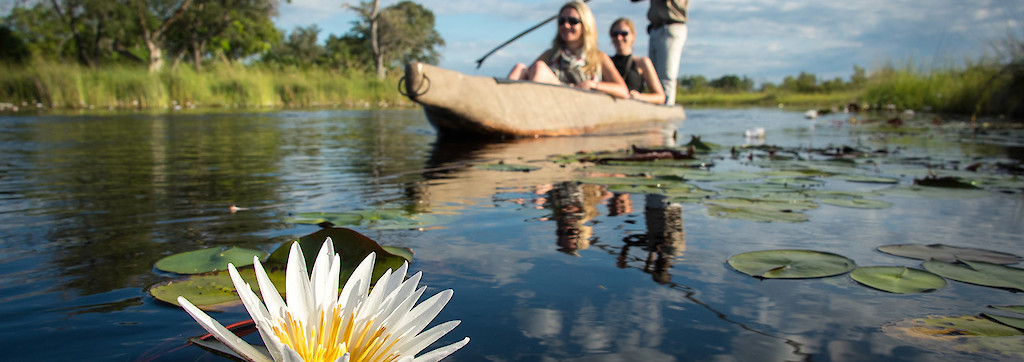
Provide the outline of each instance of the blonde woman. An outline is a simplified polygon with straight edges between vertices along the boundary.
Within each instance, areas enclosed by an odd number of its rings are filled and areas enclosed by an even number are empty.
[[[586,90],[593,90],[607,93],[618,98],[629,98],[629,92],[609,56],[598,49],[596,23],[593,15],[588,6],[582,1],[571,1],[560,8],[558,19],[558,31],[551,48],[544,52],[528,67],[522,63],[516,64],[507,77],[513,80],[524,80],[552,84],[563,84]]]
[[[636,37],[634,22],[627,18],[620,18],[614,21],[610,29],[610,36],[617,53],[611,59],[616,69],[620,74],[624,81],[631,97],[643,101],[656,104],[665,104],[665,94],[650,57],[633,56],[633,47]]]

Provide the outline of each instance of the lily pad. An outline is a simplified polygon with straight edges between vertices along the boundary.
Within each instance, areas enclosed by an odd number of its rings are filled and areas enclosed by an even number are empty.
[[[401,255],[396,255],[389,252],[382,247],[375,241],[353,230],[345,228],[325,228],[313,233],[299,238],[298,241],[303,252],[306,264],[311,267],[314,263],[318,252],[326,238],[330,237],[334,243],[334,248],[341,258],[341,277],[340,286],[344,284],[355,268],[370,252],[376,252],[376,259],[372,280],[377,280],[388,269],[394,270],[399,268],[403,262],[412,261]],[[291,243],[291,241],[282,245],[269,256],[263,264],[267,265],[286,265]],[[410,252],[404,255],[411,255],[411,250]]]
[[[180,279],[173,280],[154,285],[149,289],[149,293],[157,299],[178,306],[177,297],[184,296],[192,303],[201,309],[211,311],[238,304],[241,302],[230,278],[229,274],[226,270],[222,271],[193,275]],[[267,268],[268,275],[281,294],[285,292],[285,270],[281,268]],[[259,288],[253,267],[238,269],[241,277],[253,288],[254,292],[259,293]]]
[[[823,186],[825,183],[822,181],[804,177],[772,177],[765,180],[766,184],[780,185],[788,187],[806,188]]]
[[[891,207],[892,203],[885,201],[871,199],[851,198],[823,198],[818,200],[822,203],[841,207],[865,209],[881,209]]]
[[[850,273],[851,278],[860,283],[869,287],[888,292],[902,294],[930,292],[941,288],[946,285],[945,279],[932,273],[914,268],[891,266],[873,266],[871,267],[859,267]]]
[[[1024,357],[1024,332],[978,316],[930,316],[923,318],[908,319],[885,324],[882,329],[886,333],[916,347],[942,353],[958,352],[971,354],[970,359],[1006,360],[1019,360]]]
[[[1024,314],[1024,305],[1016,305],[1002,306],[990,305],[989,307],[1002,310],[1013,312],[1020,314]]]
[[[1013,264],[1024,260],[1022,257],[1012,254],[983,249],[958,247],[944,244],[931,244],[927,245],[919,244],[894,244],[881,246],[877,248],[878,251],[892,255],[921,260],[931,260],[933,259],[951,263],[961,260],[977,261],[998,264]]]
[[[374,241],[351,229],[337,228],[326,228],[298,239],[308,268],[313,265],[317,254],[327,237],[332,237],[335,251],[342,257],[340,285],[343,285],[358,264],[372,251],[377,254],[372,280],[376,280],[388,269],[397,269],[405,262],[411,260],[413,253],[407,248],[390,247],[386,249]],[[177,305],[176,297],[183,296],[198,307],[207,311],[241,303],[227,271],[221,271],[194,275],[158,284],[149,289],[150,294],[159,300]],[[280,293],[284,293],[287,258],[292,242],[287,242],[272,253],[262,263]],[[253,268],[242,268],[238,270],[242,277],[258,294],[258,286]]]
[[[365,209],[363,210],[353,210],[345,212],[310,212],[296,213],[293,217],[286,220],[287,222],[301,224],[320,224],[326,222],[340,226],[364,226],[375,230],[396,229],[415,229],[438,223],[437,217],[430,214],[411,214],[401,209]]]
[[[1024,319],[1020,318],[1004,316],[987,313],[984,313],[981,315],[1001,324],[1018,329],[1019,330],[1024,330]]]
[[[532,165],[506,164],[508,163],[499,162],[501,163],[492,163],[478,164],[473,166],[473,168],[483,170],[495,171],[516,172],[528,172],[538,170],[540,169],[540,167]]]
[[[160,270],[181,274],[196,274],[227,269],[227,265],[232,262],[237,268],[253,264],[253,257],[256,256],[262,259],[267,254],[263,251],[236,247],[214,247],[175,254],[165,257],[156,262],[155,267]]]
[[[1024,269],[1015,268],[997,264],[983,262],[963,260],[956,264],[935,260],[931,260],[923,263],[924,268],[931,272],[947,278],[963,282],[985,286],[1015,290],[1024,292]]]
[[[860,183],[890,184],[898,184],[900,179],[888,177],[874,176],[865,175],[846,174],[838,175],[832,177],[849,182]]]
[[[809,216],[803,213],[756,208],[742,208],[728,207],[712,204],[708,204],[707,208],[709,215],[718,217],[753,221],[760,222],[783,222],[790,223],[805,222],[809,220]]]
[[[856,266],[854,261],[840,255],[824,252],[809,250],[770,250],[749,252],[735,255],[728,259],[727,263],[737,271],[759,278],[782,278],[787,279],[810,278],[818,278],[839,275],[853,270]]]

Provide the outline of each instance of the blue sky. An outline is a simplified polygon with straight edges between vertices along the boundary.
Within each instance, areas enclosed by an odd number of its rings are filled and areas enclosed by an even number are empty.
[[[748,76],[758,82],[779,82],[786,76],[805,71],[827,79],[838,77],[848,79],[854,65],[872,69],[888,62],[904,63],[908,60],[923,66],[946,65],[992,53],[996,42],[1010,34],[1024,36],[1024,0],[876,0],[846,1],[780,0],[692,0],[688,40],[682,57],[681,74],[700,74],[712,79],[728,74]],[[475,68],[475,60],[504,41],[553,14],[565,1],[527,0],[523,1],[470,0],[419,0],[420,4],[434,12],[437,20],[436,27],[446,42],[441,66],[474,75],[503,76],[517,61],[531,61],[548,46],[555,32],[553,23],[542,27],[490,56],[479,70]],[[342,0],[293,0],[289,3],[281,2],[277,23],[279,28],[290,31],[295,27],[316,24],[322,29],[321,38],[347,32],[355,18],[354,12],[344,9]],[[647,1],[634,3],[627,0],[594,0],[589,3],[597,18],[603,51],[614,52],[605,30],[619,16],[631,17],[640,27],[646,26]],[[647,36],[641,33],[634,50],[639,54],[647,53]],[[399,0],[382,0],[382,7],[393,4]]]

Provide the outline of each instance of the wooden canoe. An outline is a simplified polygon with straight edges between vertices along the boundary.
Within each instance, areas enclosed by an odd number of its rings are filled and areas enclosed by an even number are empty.
[[[604,93],[576,89],[572,87],[468,75],[423,63],[413,62],[407,65],[403,92],[412,100],[422,105],[431,124],[443,135],[469,135],[495,137],[526,137],[632,133],[650,131],[666,127],[685,119],[685,112],[681,106],[656,105],[630,99],[617,99]]]

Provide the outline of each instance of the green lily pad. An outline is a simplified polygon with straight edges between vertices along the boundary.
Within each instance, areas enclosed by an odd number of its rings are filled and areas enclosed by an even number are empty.
[[[997,264],[983,262],[963,260],[956,264],[935,260],[930,260],[923,263],[924,268],[931,272],[950,279],[978,285],[1024,291],[1024,269],[1015,268]]]
[[[984,313],[981,315],[1001,324],[1018,329],[1019,330],[1024,330],[1024,319],[1020,318],[1005,316],[997,315],[988,313]]]
[[[939,276],[929,272],[913,268],[890,266],[873,266],[871,267],[859,267],[850,273],[851,278],[860,283],[869,287],[888,292],[901,294],[930,292],[946,286],[946,280]]]
[[[527,172],[534,171],[540,169],[540,167],[531,165],[508,164],[501,162],[499,163],[493,163],[477,164],[473,166],[473,168],[483,170],[495,171],[514,172]]]
[[[809,216],[800,212],[791,212],[765,209],[755,208],[733,208],[711,204],[707,206],[709,215],[717,217],[752,221],[759,222],[781,222],[790,223],[805,222],[809,220]]]
[[[804,188],[817,187],[821,186],[825,184],[823,181],[802,177],[773,177],[765,180],[766,184],[780,185],[788,187]]]
[[[341,277],[340,286],[344,284],[355,268],[370,252],[376,252],[376,260],[372,280],[376,281],[387,269],[397,270],[403,263],[411,260],[402,255],[395,255],[386,250],[375,241],[353,230],[345,228],[325,228],[298,239],[307,265],[311,268],[323,243],[329,236],[334,243],[334,248],[341,258]],[[264,263],[269,266],[276,265],[286,265],[291,245],[291,241],[283,244],[268,257]],[[407,252],[406,256],[412,254]]]
[[[201,309],[211,311],[218,310],[224,307],[235,305],[241,302],[230,278],[228,270],[194,275],[157,284],[149,288],[149,293],[157,299],[178,306],[177,297],[182,296]],[[285,292],[285,272],[282,266],[281,268],[267,268],[268,275],[281,294]],[[254,292],[259,293],[259,288],[253,267],[246,267],[238,270],[241,277],[253,288]]]
[[[779,192],[796,192],[801,190],[801,187],[797,186],[788,186],[780,184],[745,183],[734,183],[730,184],[716,185],[723,189],[730,190],[752,192],[770,193]]]
[[[841,207],[865,209],[881,209],[891,207],[892,203],[885,201],[871,199],[851,198],[823,198],[818,200],[822,203]]]
[[[950,263],[960,260],[977,261],[998,264],[1013,264],[1024,260],[1022,257],[1012,254],[983,249],[959,247],[942,244],[931,244],[927,245],[919,244],[895,244],[881,246],[877,248],[878,251],[889,254],[913,259],[926,260],[930,260],[934,259]]]
[[[874,176],[865,175],[847,174],[843,174],[834,176],[832,177],[849,182],[860,183],[892,184],[899,184],[899,179],[897,178]]]
[[[920,197],[942,199],[963,199],[987,197],[991,195],[991,192],[982,189],[966,188],[957,188],[927,187],[914,185],[910,186],[904,185],[896,185],[892,187],[881,191],[888,195],[905,196]]]
[[[787,279],[806,278],[818,278],[839,275],[853,270],[856,266],[854,261],[840,255],[810,250],[794,250],[771,250],[748,252],[735,255],[728,259],[727,263],[737,271],[759,278],[783,278]]]
[[[1002,310],[1013,312],[1020,314],[1024,314],[1024,305],[1016,305],[1002,306],[990,305],[989,307]]]
[[[401,209],[365,209],[342,212],[309,212],[297,213],[285,222],[300,224],[320,224],[326,222],[340,226],[364,226],[375,230],[396,229],[413,229],[420,228],[438,223],[437,216],[429,214],[411,214]]]
[[[784,199],[780,200],[772,199],[746,198],[717,198],[715,199],[709,199],[704,202],[705,204],[714,205],[730,208],[753,208],[768,211],[777,211],[786,212],[810,210],[818,207],[818,205],[808,200],[794,200]]]
[[[341,228],[326,228],[298,239],[307,267],[311,268],[320,249],[327,237],[331,237],[334,244],[334,250],[342,257],[340,285],[344,284],[357,266],[370,252],[376,252],[376,257],[372,280],[376,281],[387,269],[398,269],[405,261],[411,261],[413,253],[408,248],[392,247],[385,248],[354,230]],[[222,307],[241,303],[227,270],[194,275],[158,284],[149,289],[150,294],[159,300],[177,305],[176,297],[184,296],[197,307],[206,310],[216,310]],[[283,293],[285,286],[285,269],[292,242],[286,242],[262,262],[275,286]],[[239,269],[240,276],[258,292],[254,269],[250,267]]]
[[[996,360],[1019,359],[1024,358],[1024,334],[1015,329],[978,316],[931,316],[924,318],[908,319],[885,324],[882,329],[886,333],[912,345],[931,351],[969,353],[973,359],[981,358]]]
[[[253,256],[263,257],[267,255],[264,251],[235,247],[214,247],[171,255],[161,259],[154,264],[157,269],[178,274],[196,274],[227,269],[227,265],[232,262],[237,268],[253,264]]]

